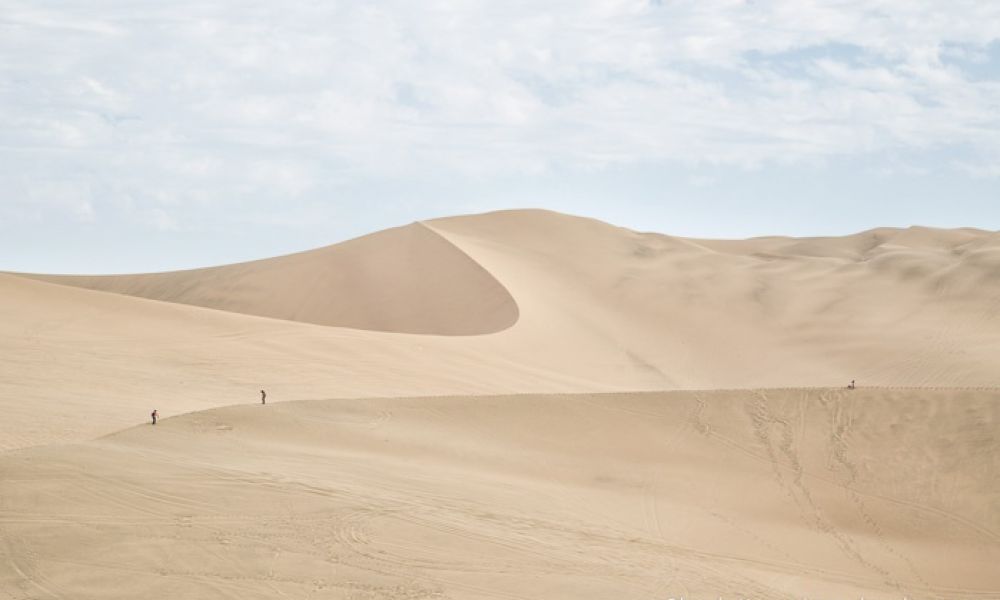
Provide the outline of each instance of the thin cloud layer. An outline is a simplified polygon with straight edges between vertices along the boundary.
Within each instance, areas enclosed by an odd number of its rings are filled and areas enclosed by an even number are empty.
[[[869,158],[882,169],[957,170],[971,177],[997,178],[1000,161],[1000,3],[972,1],[942,2],[901,0],[823,2],[707,0],[604,0],[528,2],[212,2],[150,3],[115,1],[65,3],[6,0],[0,15],[0,180],[0,217],[6,222],[29,222],[57,214],[71,220],[92,221],[110,213],[160,229],[179,228],[233,206],[279,219],[314,219],[337,187],[375,178],[464,177],[487,180],[559,171],[568,174],[636,165],[710,166],[739,169]]]

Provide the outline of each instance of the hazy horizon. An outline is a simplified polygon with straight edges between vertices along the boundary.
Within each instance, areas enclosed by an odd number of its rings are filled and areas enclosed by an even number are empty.
[[[689,237],[741,238],[764,235],[842,235],[882,226],[1000,228],[1000,5],[966,1],[937,6],[900,1],[825,3],[783,1],[770,3],[627,1],[438,4],[423,7],[393,0],[367,4],[237,4],[227,0],[152,5],[117,2],[45,6],[11,0],[0,24],[0,257],[0,269],[42,272],[126,272],[168,270],[234,262],[310,249],[425,218],[532,206],[587,216],[627,227]]]
[[[185,262],[185,256],[173,257],[158,257],[148,263],[161,266],[154,268],[142,268],[142,259],[127,258],[123,264],[135,264],[138,268],[117,270],[71,269],[66,270],[24,269],[0,268],[0,272],[75,275],[115,275],[179,271],[221,266],[267,259],[313,250],[342,243],[393,228],[403,227],[413,222],[433,220],[439,218],[481,213],[464,213],[460,214],[442,214],[406,222],[388,224],[380,229],[312,245],[297,245],[293,242],[286,250],[274,249],[271,253],[257,255],[253,244],[238,245],[232,248],[221,248],[219,253],[210,257],[232,257],[228,259],[216,258],[214,263],[194,258],[194,262]],[[853,231],[804,235],[789,235],[778,232],[743,236],[680,235],[643,227],[632,227],[586,215],[562,212],[569,215],[601,220],[610,224],[648,233],[657,233],[671,236],[710,240],[749,239],[771,237],[816,238],[847,236],[883,228],[904,230],[908,228],[923,227],[934,229],[972,229],[989,232],[995,230],[969,226],[939,227],[920,224],[877,226]],[[521,207],[517,208],[497,208],[483,213],[498,212],[508,210],[554,210],[540,207]],[[109,264],[114,264],[117,257],[109,257]],[[109,247],[110,253],[117,253],[117,248]],[[91,260],[94,255],[86,255],[85,260]],[[281,248],[285,246],[277,245],[269,248]]]

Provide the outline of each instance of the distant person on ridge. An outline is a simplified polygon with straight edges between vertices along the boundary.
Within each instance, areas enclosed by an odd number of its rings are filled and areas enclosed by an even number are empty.
[[[260,389],[261,397],[261,405],[266,404],[266,392],[262,389],[261,391]]]
[[[848,384],[848,389],[855,389],[855,380],[852,379],[849,385]]]
[[[152,425],[154,425],[157,423],[158,416],[158,412],[155,408],[151,413]]]

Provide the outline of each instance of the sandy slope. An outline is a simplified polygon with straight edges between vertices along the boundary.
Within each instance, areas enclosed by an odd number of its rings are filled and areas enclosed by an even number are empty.
[[[248,401],[264,386],[275,401],[285,399],[530,392],[689,389],[841,385],[853,378],[866,385],[1000,386],[1000,234],[971,230],[877,230],[843,238],[707,241],[633,232],[596,221],[541,211],[508,211],[437,220],[388,231],[315,251],[239,265],[155,275],[70,278],[0,274],[0,450],[62,440],[83,440],[139,422],[155,407],[165,415]],[[96,287],[134,295],[115,294],[73,286]]]
[[[31,276],[37,279],[87,288],[247,314],[325,325],[382,331],[450,335],[486,334],[511,326],[517,319],[517,305],[500,283],[469,257],[426,226],[416,223],[315,250],[266,260],[212,268],[165,273],[118,276]]]
[[[791,390],[759,391],[322,401],[214,409],[144,425],[90,443],[16,451],[0,457],[0,598],[130,599],[135,598],[595,598],[859,598],[996,598],[1000,593],[1000,438],[1000,393],[950,390]]]
[[[143,421],[154,407],[168,415],[259,399],[258,389],[266,388],[272,401],[340,396],[400,396],[451,393],[523,392],[531,390],[604,389],[599,382],[553,372],[519,359],[514,351],[479,338],[398,335],[319,326],[262,318],[72,288],[0,274],[0,390],[0,450],[58,441],[90,439]]]
[[[99,277],[0,275],[0,497],[0,600],[142,598],[697,598],[736,597],[1000,598],[1000,478],[1000,234],[973,230],[882,229],[840,238],[711,241],[634,232],[595,221],[540,211],[511,211],[418,223],[298,255],[178,273]],[[155,427],[140,424],[155,406],[168,419]],[[261,387],[269,391],[269,405],[256,405]],[[852,378],[864,387],[850,392],[840,387]]]
[[[853,378],[875,385],[999,385],[997,349],[1000,345],[1000,233],[974,230],[884,229],[841,238],[765,238],[735,242],[686,239],[615,228],[601,222],[538,211],[511,211],[434,221],[430,224],[474,257],[508,287],[521,308],[520,333],[558,329],[557,340],[586,328],[593,342],[616,346],[637,366],[659,374],[662,388],[696,388],[834,385]]]

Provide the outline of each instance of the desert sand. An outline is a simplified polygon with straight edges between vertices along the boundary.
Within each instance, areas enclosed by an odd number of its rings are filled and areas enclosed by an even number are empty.
[[[880,229],[839,238],[700,240],[631,231],[588,219],[527,209],[433,220],[396,228],[317,250],[249,263],[169,273],[112,276],[0,275],[0,598],[719,598],[1000,598],[1000,264],[1000,233],[976,230]],[[163,419],[154,428],[144,421],[154,407]]]

